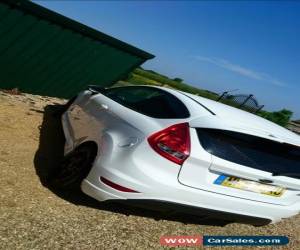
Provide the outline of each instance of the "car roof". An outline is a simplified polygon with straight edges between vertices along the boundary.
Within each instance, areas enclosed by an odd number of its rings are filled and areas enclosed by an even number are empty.
[[[250,134],[256,136],[263,137],[272,140],[276,141],[283,142],[295,145],[300,146],[300,136],[293,132],[264,118],[246,111],[209,99],[199,96],[185,92],[167,88],[165,87],[157,87],[172,93],[175,91],[183,94],[183,98],[187,96],[195,101],[193,105],[200,105],[205,107],[208,111],[205,117],[203,115],[203,109],[199,109],[199,115],[195,114],[190,121],[190,125],[197,127],[207,127],[211,128],[229,130],[244,133]]]

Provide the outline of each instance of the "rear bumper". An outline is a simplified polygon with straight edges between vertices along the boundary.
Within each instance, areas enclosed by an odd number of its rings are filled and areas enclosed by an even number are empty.
[[[270,219],[256,217],[243,215],[239,214],[225,212],[204,208],[186,205],[173,202],[159,200],[141,199],[129,199],[127,200],[115,200],[116,202],[128,205],[157,211],[162,212],[166,215],[170,215],[173,217],[178,217],[184,220],[196,222],[206,221],[214,222],[219,225],[223,225],[236,222],[240,223],[249,224],[257,226],[261,226],[266,225],[272,222]]]
[[[161,212],[165,215],[170,215],[174,218],[175,216],[183,220],[196,222],[211,221],[209,222],[215,221],[219,225],[224,225],[235,222],[260,226],[267,225],[273,221],[270,219],[233,213],[216,210],[200,207],[182,204],[180,203],[168,201],[152,199],[125,199],[119,196],[110,193],[104,190],[101,190],[86,180],[84,180],[81,186],[84,193],[88,194],[98,200],[102,200],[111,202],[115,202],[123,204]]]
[[[300,211],[291,208],[267,204],[262,204],[258,202],[253,202],[241,203],[243,200],[238,199],[230,201],[232,210],[228,211],[228,206],[221,200],[226,198],[226,196],[219,199],[219,205],[212,208],[211,207],[216,197],[212,197],[208,191],[201,195],[205,199],[208,198],[204,196],[210,196],[212,202],[200,203],[190,202],[186,199],[178,200],[169,200],[173,197],[165,197],[151,196],[143,193],[137,194],[129,194],[116,191],[102,184],[99,186],[95,186],[87,180],[83,180],[81,187],[83,192],[92,197],[100,201],[111,201],[129,205],[162,212],[166,215],[171,215],[173,219],[178,217],[194,222],[201,222],[204,220],[212,220],[218,222],[215,224],[226,224],[235,222],[260,226],[280,221],[282,219],[295,215]],[[198,193],[199,201],[202,197]]]

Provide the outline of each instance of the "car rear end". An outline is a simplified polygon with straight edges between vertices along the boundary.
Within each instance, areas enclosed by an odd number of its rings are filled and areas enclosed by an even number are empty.
[[[219,130],[195,127],[190,127],[190,124],[178,124],[151,136],[148,140],[151,146],[157,153],[179,165],[178,181],[182,186],[173,187],[175,192],[170,189],[168,193],[174,193],[174,199],[181,197],[180,203],[186,204],[213,211],[217,214],[230,213],[234,222],[235,218],[241,219],[241,215],[253,218],[253,222],[268,220],[275,222],[283,218],[298,214],[300,208],[299,153],[299,147],[280,143],[250,135],[226,131],[230,136],[225,137]],[[182,130],[178,135],[184,138],[188,138],[189,142],[177,138],[173,132],[173,141],[177,141],[178,145],[170,140],[169,136],[164,133],[175,127]],[[215,155],[217,150],[230,156],[224,159]],[[207,136],[208,130],[214,141],[208,142]],[[160,134],[165,136],[153,143],[152,137],[160,138]],[[281,176],[279,171],[288,171],[281,173],[291,176]],[[269,146],[268,150],[261,150],[263,146]],[[239,159],[240,164],[236,163],[235,157]],[[184,127],[188,127],[188,132],[184,132]],[[255,160],[260,166],[255,167]],[[266,143],[260,146],[255,143]],[[276,155],[282,149],[283,153]],[[168,199],[173,196],[169,194]],[[249,141],[251,139],[257,141]],[[227,144],[223,143],[227,140]]]
[[[219,205],[215,204],[215,201],[207,199],[207,204],[214,204],[215,207],[223,211],[231,211],[235,213],[269,219],[274,222],[298,214],[300,209],[299,151],[299,147],[291,145],[286,145],[273,141],[268,140],[268,144],[263,146],[269,146],[268,150],[260,151],[261,147],[254,142],[247,145],[243,136],[252,138],[254,136],[243,134],[239,142],[237,137],[232,136],[233,132],[229,132],[230,137],[225,137],[223,132],[219,130],[195,127],[190,130],[193,135],[191,145],[191,154],[182,165],[178,179],[181,184],[188,187],[202,191],[210,192],[218,196],[224,196],[218,201]],[[275,155],[281,146],[285,152],[278,156]],[[265,139],[257,138],[257,143]],[[281,176],[276,168],[282,171]],[[287,168],[288,164],[293,167]],[[228,135],[228,130],[224,133]],[[204,162],[204,159],[210,159]],[[213,139],[209,138],[210,135]]]
[[[103,176],[98,180],[91,180],[98,183],[101,192],[97,192],[98,200],[120,200],[127,201],[132,204],[143,205],[157,209],[167,207],[169,212],[177,212],[218,219],[230,222],[239,222],[262,225],[295,215],[300,211],[299,180],[288,177],[270,177],[270,173],[265,173],[260,170],[255,170],[223,160],[221,164],[224,168],[217,169],[217,158],[207,151],[201,142],[199,128],[191,127],[189,123],[179,123],[153,133],[140,142],[137,146],[130,148],[114,148],[115,157],[99,158],[97,164],[102,166],[94,169],[90,176]],[[108,148],[113,146],[110,139],[105,142]],[[233,186],[234,180],[240,185],[244,188]],[[238,179],[228,180],[227,177]],[[273,183],[265,181],[272,179]],[[281,192],[277,195],[272,193]],[[82,189],[86,189],[85,184]]]

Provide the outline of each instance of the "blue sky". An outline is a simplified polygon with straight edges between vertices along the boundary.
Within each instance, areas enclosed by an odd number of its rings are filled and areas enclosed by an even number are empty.
[[[237,1],[233,2],[225,1],[165,1],[107,1],[45,1],[34,1],[46,7],[99,30],[154,54],[156,58],[145,63],[142,67],[155,70],[171,77],[182,77],[186,82],[198,87],[214,91],[219,93],[227,90],[240,89],[234,93],[254,94],[261,104],[265,104],[267,110],[277,110],[283,108],[288,108],[294,112],[294,118],[300,119],[300,1],[255,1],[249,2]]]

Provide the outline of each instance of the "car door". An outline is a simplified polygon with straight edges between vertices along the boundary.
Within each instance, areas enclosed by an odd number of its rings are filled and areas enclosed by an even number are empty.
[[[63,115],[62,118],[63,125],[66,139],[66,149],[65,147],[66,152],[68,152],[74,148],[78,141],[80,141],[79,138],[84,134],[85,134],[86,129],[86,125],[89,118],[88,118],[83,109],[85,105],[89,100],[89,99],[92,94],[92,92],[88,90],[87,90],[80,92],[77,97],[74,97],[75,99]]]

